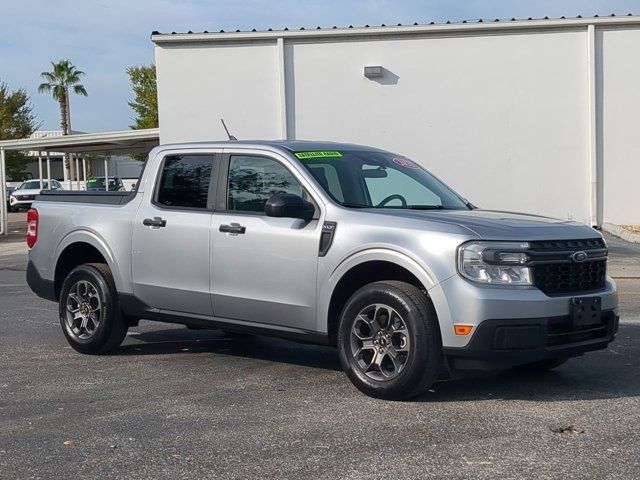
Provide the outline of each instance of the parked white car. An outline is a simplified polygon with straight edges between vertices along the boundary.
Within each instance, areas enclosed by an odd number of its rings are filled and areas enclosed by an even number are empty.
[[[49,188],[47,180],[43,181],[41,186],[40,180],[29,180],[24,182],[15,190],[11,193],[9,202],[11,211],[16,211],[23,208],[28,210],[35,199],[35,196],[39,194],[41,190]],[[56,180],[51,180],[51,188],[54,190],[62,189],[62,185]]]

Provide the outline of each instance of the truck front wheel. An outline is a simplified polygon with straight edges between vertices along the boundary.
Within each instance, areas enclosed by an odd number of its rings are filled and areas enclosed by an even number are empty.
[[[442,345],[438,322],[434,309],[424,293],[414,286],[400,281],[383,281],[369,284],[361,288],[349,299],[341,315],[338,333],[338,350],[343,369],[353,384],[362,392],[373,397],[394,400],[406,400],[423,393],[435,382],[441,372],[443,364]]]
[[[67,276],[62,285],[59,300],[59,313],[62,329],[68,342],[76,351],[86,354],[101,354],[106,353],[119,346],[125,337],[128,328],[122,316],[118,303],[117,293],[111,272],[105,264],[99,263],[82,264],[74,269]]]

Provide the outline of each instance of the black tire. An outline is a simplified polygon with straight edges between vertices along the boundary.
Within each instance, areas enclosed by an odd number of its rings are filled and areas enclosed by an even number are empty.
[[[438,379],[443,367],[442,343],[438,321],[434,308],[425,294],[415,286],[399,281],[382,281],[369,284],[361,288],[349,299],[342,312],[338,330],[338,347],[340,360],[344,371],[353,384],[362,392],[372,397],[390,400],[407,400],[423,393]],[[361,366],[362,360],[353,354],[353,342],[359,339],[353,337],[359,315],[371,307],[375,308],[374,319],[378,310],[375,305],[388,306],[397,313],[404,327],[396,332],[407,331],[410,346],[401,366],[393,378],[383,379],[370,378],[373,373],[383,378],[382,372],[365,372],[366,367]],[[394,317],[394,313],[389,313],[388,318]]]
[[[77,351],[84,354],[104,354],[118,347],[124,339],[128,329],[119,307],[118,297],[112,275],[107,265],[100,263],[91,263],[78,266],[71,271],[62,284],[59,300],[59,316],[63,332],[69,344]],[[67,305],[71,288],[83,281],[89,282],[96,292],[95,296],[100,300],[99,308],[95,311],[100,313],[100,321],[88,338],[81,338],[69,324],[67,313]]]
[[[533,374],[543,373],[547,371],[551,370],[560,366],[567,362],[570,358],[560,357],[558,358],[553,358],[531,363],[523,364],[513,368],[519,372]]]

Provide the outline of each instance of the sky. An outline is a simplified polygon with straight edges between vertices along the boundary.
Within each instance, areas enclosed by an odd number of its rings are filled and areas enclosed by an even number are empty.
[[[0,10],[3,20],[0,29],[0,80],[5,81],[11,89],[24,88],[29,94],[42,129],[59,129],[59,109],[51,96],[37,93],[41,72],[50,69],[50,61],[68,59],[87,74],[83,81],[89,97],[72,97],[72,129],[87,132],[122,130],[130,128],[133,113],[126,103],[132,96],[126,70],[128,66],[154,63],[154,53],[149,34],[156,29],[161,32],[212,31],[220,30],[346,26],[455,21],[479,19],[577,16],[640,13],[640,0],[322,0],[4,0],[0,1]]]

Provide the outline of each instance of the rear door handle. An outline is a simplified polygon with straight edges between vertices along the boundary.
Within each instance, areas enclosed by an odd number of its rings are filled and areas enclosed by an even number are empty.
[[[159,217],[154,217],[152,218],[145,218],[143,221],[143,225],[148,226],[159,228],[161,227],[165,227],[167,222],[163,219]]]
[[[241,234],[245,234],[246,230],[246,227],[241,225],[237,223],[232,223],[228,225],[224,224],[220,225],[219,230],[221,232],[227,233],[235,235]]]

